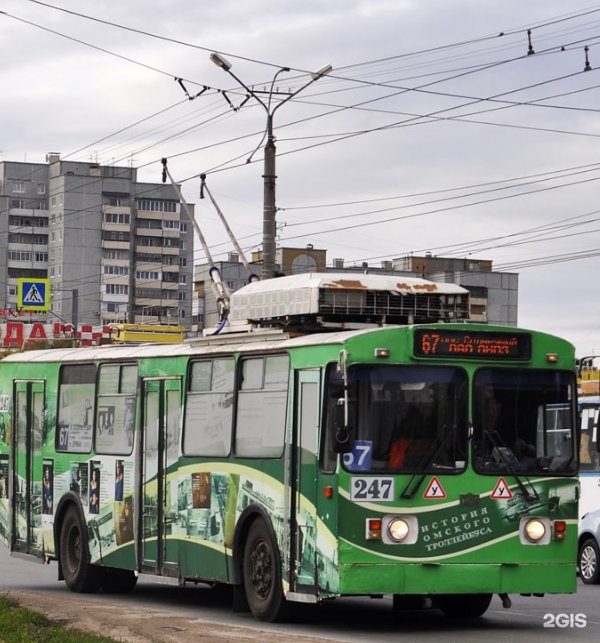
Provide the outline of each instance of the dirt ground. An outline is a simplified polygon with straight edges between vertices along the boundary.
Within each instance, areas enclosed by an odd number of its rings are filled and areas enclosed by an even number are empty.
[[[47,615],[51,620],[65,626],[89,631],[99,635],[108,636],[120,641],[135,643],[185,643],[198,642],[223,643],[227,642],[248,643],[267,640],[271,643],[287,643],[291,640],[306,643],[323,643],[329,639],[318,637],[292,636],[271,631],[226,625],[198,619],[178,616],[155,609],[123,607],[112,601],[94,604],[92,609],[84,597],[79,598],[70,594],[68,600],[55,595],[48,602],[48,594],[29,591],[16,591],[7,593],[24,606]]]

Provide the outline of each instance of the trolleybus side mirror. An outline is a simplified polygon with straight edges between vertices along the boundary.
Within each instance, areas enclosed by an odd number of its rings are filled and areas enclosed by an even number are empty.
[[[350,438],[350,427],[348,424],[346,419],[348,414],[346,408],[347,401],[343,398],[339,398],[335,407],[334,412],[333,426],[334,430],[334,441],[333,448],[335,453],[348,453],[352,451],[352,444]]]
[[[348,360],[349,353],[346,349],[342,349],[339,354],[338,369],[342,376],[343,384],[343,397],[338,398],[334,413],[334,443],[333,448],[336,453],[348,453],[352,451],[352,445],[350,440],[349,403]]]

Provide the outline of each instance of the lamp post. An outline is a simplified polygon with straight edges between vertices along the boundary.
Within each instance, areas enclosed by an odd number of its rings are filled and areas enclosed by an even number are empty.
[[[249,87],[231,71],[231,63],[214,51],[210,56],[211,61],[225,71],[253,97],[264,109],[267,115],[267,119],[265,135],[267,139],[264,150],[264,167],[263,228],[262,279],[267,279],[275,276],[275,259],[276,249],[275,245],[276,229],[276,201],[275,197],[276,177],[276,153],[275,138],[273,132],[273,115],[284,104],[311,84],[332,71],[332,65],[327,65],[311,74],[311,79],[297,90],[290,93],[271,110],[271,102],[275,81],[280,73],[290,71],[287,67],[280,68],[275,74],[272,80],[267,102],[265,103],[256,92]]]

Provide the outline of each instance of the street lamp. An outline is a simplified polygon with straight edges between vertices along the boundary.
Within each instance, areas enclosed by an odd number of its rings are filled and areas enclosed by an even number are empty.
[[[273,117],[276,110],[311,84],[332,71],[332,65],[327,65],[310,74],[311,78],[308,82],[293,92],[271,109],[271,100],[276,79],[280,73],[290,71],[289,67],[282,67],[275,74],[272,80],[267,102],[265,103],[256,92],[251,89],[231,71],[232,64],[220,54],[214,52],[209,55],[211,61],[230,75],[264,108],[267,115],[266,134],[267,139],[264,150],[264,172],[263,176],[264,186],[263,213],[263,248],[262,279],[267,279],[275,276],[275,267],[276,207],[275,193],[276,179],[276,152],[275,139],[273,133]]]

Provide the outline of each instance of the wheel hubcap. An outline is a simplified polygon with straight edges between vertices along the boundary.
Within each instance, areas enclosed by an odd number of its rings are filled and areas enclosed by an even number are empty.
[[[586,579],[590,579],[594,574],[596,570],[597,565],[597,561],[596,554],[593,548],[588,546],[583,549],[581,553],[580,560],[580,572],[582,576]]]
[[[68,545],[68,564],[71,572],[75,572],[78,568],[81,557],[81,542],[79,530],[80,529],[74,528],[69,532]]]
[[[263,601],[270,595],[272,580],[272,560],[270,547],[263,541],[258,542],[251,555],[251,563],[252,571],[251,580],[257,594]]]

